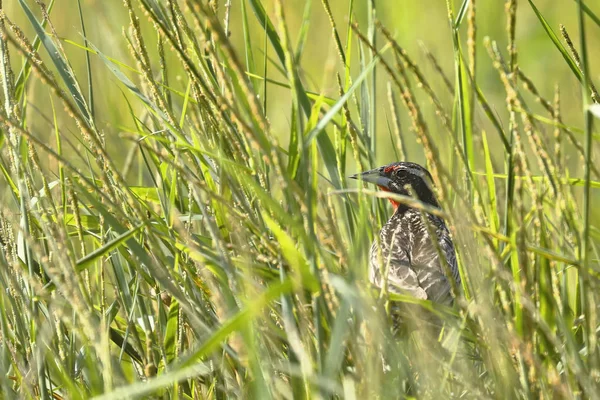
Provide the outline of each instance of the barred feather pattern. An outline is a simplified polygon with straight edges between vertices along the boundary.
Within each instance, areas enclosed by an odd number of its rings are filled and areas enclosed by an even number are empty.
[[[457,265],[454,247],[447,228],[443,220],[437,216],[426,214],[435,237],[429,234],[427,227],[419,211],[413,208],[399,207],[394,214],[381,229],[379,238],[374,241],[370,249],[369,278],[376,287],[382,287],[384,282],[383,273],[387,273],[388,290],[393,293],[409,294],[419,299],[428,299],[438,303],[450,305],[453,301],[450,283],[446,271],[450,272],[452,278],[460,286],[461,281]],[[433,240],[437,240],[440,251],[436,248]],[[440,260],[440,252],[445,259]],[[443,262],[447,263],[447,268],[443,267]]]

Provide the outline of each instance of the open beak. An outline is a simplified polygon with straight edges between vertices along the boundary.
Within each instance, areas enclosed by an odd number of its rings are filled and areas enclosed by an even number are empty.
[[[391,179],[387,177],[384,173],[381,168],[377,168],[369,171],[367,171],[361,174],[356,174],[348,177],[352,179],[363,180],[361,181],[372,183],[384,189],[390,189]]]

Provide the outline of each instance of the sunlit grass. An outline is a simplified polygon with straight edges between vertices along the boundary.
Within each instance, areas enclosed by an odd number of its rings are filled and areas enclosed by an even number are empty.
[[[424,57],[404,50],[404,38],[384,26],[372,1],[357,17],[356,2],[347,1],[347,20],[337,19],[328,1],[307,3],[298,33],[292,29],[282,0],[267,4],[256,0],[218,4],[202,0],[125,0],[122,6],[129,20],[125,35],[106,33],[128,47],[132,61],[123,60],[84,37],[62,38],[53,25],[52,5],[18,0],[25,22],[22,27],[0,12],[2,95],[0,161],[3,203],[0,209],[0,383],[7,398],[122,398],[152,396],[170,398],[597,398],[600,391],[600,359],[598,351],[599,215],[592,206],[600,179],[593,152],[599,134],[591,106],[598,101],[588,40],[600,27],[596,11],[579,0],[570,5],[579,15],[579,42],[573,43],[564,27],[559,38],[533,0],[518,6],[535,14],[540,30],[557,51],[547,57],[565,66],[582,95],[580,119],[564,121],[560,86],[552,99],[543,96],[553,76],[530,76],[519,65],[518,15],[517,1],[507,0],[504,36],[480,38],[475,2],[448,3],[446,32],[453,47],[451,60],[440,60],[429,50]],[[376,166],[378,151],[425,163],[433,175],[442,210],[423,209],[445,217],[456,245],[463,285],[452,308],[372,288],[365,276],[370,243],[389,214],[383,194],[348,186],[347,175]],[[327,17],[336,55],[323,62],[323,76],[308,76],[302,65],[314,11],[319,6]],[[125,127],[101,111],[97,101],[112,103],[130,117]],[[93,23],[92,5],[77,2],[82,33]],[[416,315],[435,315],[445,326],[434,334]],[[391,321],[399,303],[407,329],[393,333]],[[287,129],[273,128],[272,109],[286,112]],[[123,98],[97,98],[105,85],[117,85]],[[486,87],[502,87],[504,102],[491,105]],[[496,72],[484,82],[475,71],[485,66]],[[275,89],[289,93],[289,106],[273,94]],[[242,51],[232,42],[231,31],[244,38]],[[97,67],[112,78],[108,81],[94,78]],[[422,209],[413,199],[397,198]],[[323,78],[327,89],[313,83]]]

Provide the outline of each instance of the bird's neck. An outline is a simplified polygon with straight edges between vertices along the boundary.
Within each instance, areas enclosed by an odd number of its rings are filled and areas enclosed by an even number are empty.
[[[424,193],[421,193],[418,197],[419,201],[425,204],[430,205],[434,207],[439,208],[439,206],[432,192],[428,190]],[[394,209],[394,213],[403,213],[412,208],[406,204],[402,204],[392,198],[388,198],[388,200],[392,205]],[[394,193],[406,196],[410,196],[410,194],[406,192],[398,192],[390,190],[382,186],[379,186],[380,189],[387,192]]]
[[[411,210],[419,212],[417,208],[412,207],[405,203],[399,203],[391,199],[389,200],[392,204],[394,208],[394,215],[398,214],[402,215]],[[419,197],[419,201],[424,204],[432,207],[439,208],[439,206],[433,194],[428,195],[430,196],[423,196]]]
[[[401,204],[396,208],[395,209],[393,214],[390,218],[390,222],[392,220],[402,219],[406,217],[416,216],[420,215],[420,211],[416,208],[410,207],[405,204]]]

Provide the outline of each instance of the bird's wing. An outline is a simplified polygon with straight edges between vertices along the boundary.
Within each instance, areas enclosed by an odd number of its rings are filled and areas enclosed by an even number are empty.
[[[460,278],[456,262],[456,258],[453,244],[446,230],[441,230],[437,232],[437,240],[441,254],[445,260],[441,260],[439,251],[431,242],[431,237],[423,236],[414,241],[411,253],[411,263],[412,267],[416,272],[420,287],[426,292],[431,300],[442,303],[448,301],[452,298],[451,293],[451,285],[449,280],[451,276],[457,284],[460,284]],[[450,271],[450,277],[445,273]],[[446,267],[441,263],[446,262]]]
[[[419,299],[427,299],[428,297],[426,292],[420,285],[417,273],[410,267],[410,261],[406,252],[397,246],[391,249],[386,246],[380,247],[376,241],[374,241],[370,253],[370,260],[369,277],[371,282],[376,286],[381,288],[384,283],[384,279],[383,275],[387,270],[387,278],[388,290],[393,293],[404,294],[408,294]]]
[[[441,252],[445,255],[446,261],[453,278],[458,286],[462,285],[461,284],[461,280],[457,263],[456,255],[454,246],[449,234],[442,235],[439,240]]]

